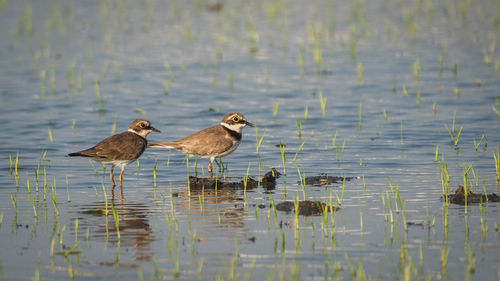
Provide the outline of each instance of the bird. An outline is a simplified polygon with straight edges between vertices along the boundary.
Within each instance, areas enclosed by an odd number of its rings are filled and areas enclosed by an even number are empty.
[[[121,168],[119,179],[120,183],[120,194],[123,199],[123,187],[122,182],[124,170],[127,165],[139,158],[146,148],[148,143],[146,139],[147,135],[151,132],[160,132],[158,129],[154,128],[148,120],[142,119],[135,119],[130,125],[127,131],[113,135],[101,141],[94,146],[88,149],[67,154],[71,157],[77,156],[86,157],[103,164],[104,165],[111,165],[110,178],[113,184],[111,194],[114,198],[114,190],[115,184],[113,171],[115,166],[117,166]]]
[[[213,172],[212,168],[214,159],[228,155],[238,148],[242,138],[242,129],[246,126],[254,127],[254,124],[248,122],[242,114],[235,112],[226,115],[218,125],[204,129],[179,140],[168,142],[156,142],[148,144],[148,148],[152,147],[167,148],[174,149],[193,156],[210,159],[208,165],[208,171],[211,177],[213,177]]]

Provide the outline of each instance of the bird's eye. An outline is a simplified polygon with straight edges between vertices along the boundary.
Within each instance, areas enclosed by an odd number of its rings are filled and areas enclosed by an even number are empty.
[[[139,123],[139,127],[141,128],[145,128],[147,126],[143,123]]]
[[[231,119],[236,123],[238,123],[240,120],[238,116],[235,116]]]

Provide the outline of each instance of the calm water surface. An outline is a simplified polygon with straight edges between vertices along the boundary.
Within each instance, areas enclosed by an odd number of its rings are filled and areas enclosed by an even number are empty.
[[[2,124],[0,150],[0,278],[4,280],[287,280],[500,280],[500,203],[464,206],[448,205],[442,200],[444,170],[449,173],[449,190],[464,184],[476,192],[500,192],[494,157],[500,144],[500,120],[494,110],[500,110],[499,2],[495,1],[448,1],[444,4],[427,1],[225,1],[219,9],[207,1],[0,1],[0,120]],[[218,175],[239,181],[247,174],[256,179],[274,167],[282,173],[275,190],[194,190],[187,185],[186,157],[175,151],[151,149],[125,170],[123,199],[110,197],[109,169],[85,159],[66,158],[67,153],[87,148],[115,132],[125,131],[134,118],[147,118],[163,133],[148,135],[151,141],[174,140],[218,123],[225,113],[239,111],[258,127],[244,129],[242,145],[222,162],[227,168]],[[274,204],[289,200],[314,200],[340,207],[335,213],[307,217],[274,210]],[[324,186],[300,185],[300,178],[323,174],[354,177],[351,181]],[[207,159],[189,159],[189,175],[206,173]],[[278,144],[285,144],[285,164]],[[458,137],[456,145],[449,132]]]

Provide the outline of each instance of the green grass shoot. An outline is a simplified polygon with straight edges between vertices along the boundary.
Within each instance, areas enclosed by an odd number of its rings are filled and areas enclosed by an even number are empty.
[[[337,204],[340,206],[342,206],[343,199],[344,195],[345,185],[346,179],[344,175],[342,175],[343,181],[342,179],[342,184],[340,198],[337,199]]]
[[[456,111],[455,110],[452,122],[452,125],[451,130],[446,124],[445,126],[450,136],[452,144],[456,146],[457,146],[462,131],[464,127],[465,126],[461,126],[460,130],[456,131],[455,128],[456,115]]]
[[[75,62],[72,62],[68,64],[67,71],[67,81],[68,87],[71,91],[73,89],[74,83],[74,72]]]
[[[282,160],[283,168],[283,174],[286,175],[286,163],[285,150],[285,146],[286,148],[285,144],[280,143],[280,151]]]
[[[78,236],[79,220],[77,216],[74,221],[74,226],[75,240],[75,244],[78,243]]]
[[[53,184],[51,188],[50,194],[51,200],[53,204],[55,213],[57,214],[59,213],[57,203],[57,196],[56,179],[54,178]]]
[[[363,65],[360,63],[358,63],[357,68],[357,75],[358,79],[357,82],[359,85],[363,84]]]
[[[496,152],[492,152],[494,159],[495,168],[496,176],[496,181],[499,182],[500,180],[500,148],[497,146]]]
[[[51,130],[49,126],[48,131],[49,140],[50,144],[53,144],[53,135]]]
[[[46,89],[45,83],[46,79],[46,70],[44,69],[40,71],[40,86],[41,96],[44,97],[45,97]]]
[[[249,162],[247,169],[246,174],[244,178],[244,191],[245,205],[247,205],[247,199],[246,194],[247,186],[249,175],[250,168],[250,164]]]
[[[17,214],[17,192],[16,195],[15,197],[14,195],[11,190],[10,192],[12,204]]]
[[[104,82],[105,81],[107,80],[108,68],[108,63],[104,62],[101,68],[101,78]]]
[[[442,192],[443,204],[447,205],[448,203],[449,183],[450,176],[447,168],[447,163],[443,160],[441,165],[441,169],[440,174],[441,174]]]
[[[119,215],[117,210],[116,209],[114,204],[111,204],[111,207],[113,216],[115,223],[116,231],[118,239],[120,240],[121,236],[120,234],[119,221]]]
[[[168,83],[171,84],[174,82],[174,79],[172,70],[170,66],[170,65],[166,59],[164,62],[164,66],[167,73]]]
[[[298,132],[298,137],[301,138],[302,136],[301,130],[302,128],[302,120],[300,120],[296,118],[295,117],[295,121]]]
[[[96,79],[94,79],[94,85],[95,93],[97,104],[98,110],[101,111],[103,110],[101,96],[100,97],[99,81]]]
[[[9,152],[9,162],[10,172],[12,176],[13,166],[13,162],[11,154]]]
[[[117,117],[115,116],[113,124],[111,130],[111,135],[114,135],[116,130],[117,121]]]
[[[500,98],[496,98],[495,101],[495,105],[492,105],[492,109],[495,113],[498,119],[499,117],[500,119]]]
[[[319,90],[319,97],[320,105],[322,113],[323,119],[326,115],[326,109],[327,99],[323,97],[322,90]]]
[[[415,81],[418,81],[420,76],[420,72],[421,70],[419,58],[418,59],[417,57],[412,66],[414,78]]]
[[[256,152],[258,155],[260,147],[262,143],[264,136],[266,132],[265,129],[259,139],[258,134],[258,129],[259,128],[255,127],[256,139]]]
[[[298,154],[301,150],[306,141],[304,140],[300,145],[297,150],[294,157],[293,161],[295,162],[297,158]]]
[[[19,156],[19,152],[17,152],[16,157],[14,168],[14,173],[16,177],[18,176],[18,172]]]
[[[438,158],[439,150],[438,145],[436,145],[435,154],[434,162],[438,163],[436,162],[438,162]]]
[[[273,118],[276,118],[278,112],[279,104],[274,98],[273,100]]]
[[[155,158],[155,161],[153,171],[153,179],[154,195],[154,199],[156,202],[156,195],[157,179],[157,161]]]
[[[484,147],[486,148],[488,144],[486,136],[483,132],[479,141],[476,141],[476,139],[473,140],[474,144],[474,148],[476,152],[478,151],[479,147],[484,140]]]
[[[190,196],[190,190],[189,175],[189,154],[186,154],[185,158],[186,166],[187,178],[188,184],[188,188],[189,198]]]
[[[404,97],[408,97],[408,91],[406,85],[403,85],[402,88],[402,90]]]
[[[297,52],[297,59],[298,65],[301,71],[302,74],[304,71],[304,60],[301,49],[300,47]]]

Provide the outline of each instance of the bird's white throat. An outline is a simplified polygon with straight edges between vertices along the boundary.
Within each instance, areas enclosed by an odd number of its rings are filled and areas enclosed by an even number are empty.
[[[226,123],[222,122],[219,124],[230,130],[238,133],[242,133],[241,132],[242,127],[244,127],[244,124],[240,124],[230,125]]]

